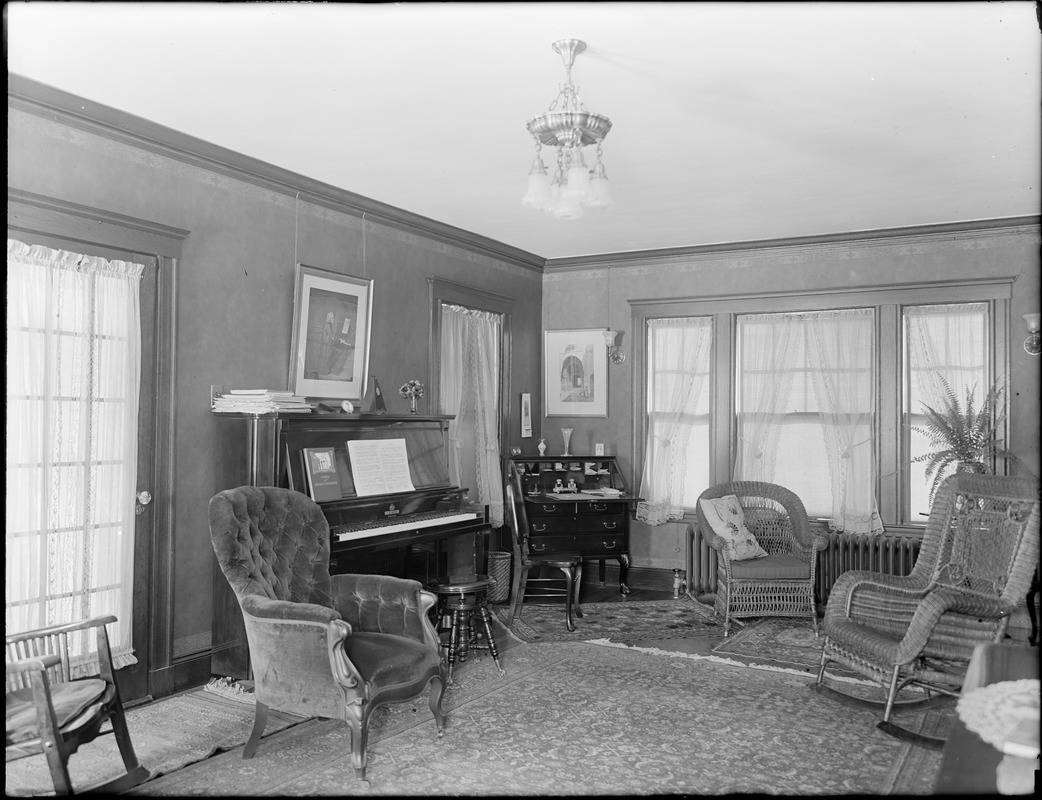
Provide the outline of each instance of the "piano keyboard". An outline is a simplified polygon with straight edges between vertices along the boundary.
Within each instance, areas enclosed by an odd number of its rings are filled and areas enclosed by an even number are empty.
[[[344,542],[392,533],[434,527],[484,518],[481,512],[427,512],[408,516],[400,522],[393,523],[377,522],[362,523],[357,525],[338,526],[332,532],[338,542]]]

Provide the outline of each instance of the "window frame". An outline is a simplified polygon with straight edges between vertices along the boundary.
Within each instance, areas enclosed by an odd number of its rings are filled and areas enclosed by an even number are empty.
[[[873,307],[875,311],[875,343],[878,364],[875,418],[874,457],[878,467],[876,491],[880,516],[889,533],[921,533],[926,523],[903,518],[908,502],[901,473],[905,439],[901,434],[904,355],[902,327],[903,307],[947,303],[988,302],[989,327],[988,380],[1009,383],[1009,320],[1013,279],[986,279],[971,281],[911,284],[900,288],[868,287],[802,292],[751,293],[653,299],[629,301],[634,342],[633,433],[634,472],[638,482],[644,462],[648,420],[646,385],[649,373],[648,320],[663,317],[713,316],[713,333],[710,380],[710,481],[714,484],[731,480],[736,453],[734,443],[738,425],[735,413],[735,351],[738,314],[779,313]],[[1006,423],[1008,436],[1010,398],[1006,392]],[[693,509],[684,519],[693,519]]]

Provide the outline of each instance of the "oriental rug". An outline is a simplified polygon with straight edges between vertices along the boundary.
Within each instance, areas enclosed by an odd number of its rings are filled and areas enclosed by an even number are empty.
[[[819,622],[819,636],[815,637],[810,621],[794,619],[772,617],[755,620],[739,631],[712,647],[713,653],[729,657],[736,657],[749,664],[768,662],[773,665],[782,665],[816,674],[819,667],[823,641]]]
[[[154,777],[167,774],[217,753],[244,744],[252,729],[255,705],[200,689],[127,710],[128,727],[138,759]],[[84,746],[69,759],[69,770],[74,789],[121,775],[125,770],[113,735],[103,735]],[[38,755],[6,763],[5,787],[7,796],[53,793],[53,786],[44,755]],[[303,717],[272,711],[269,716],[266,735],[303,722]]]
[[[494,606],[495,618],[517,639],[524,642],[580,642],[598,640],[613,642],[631,642],[645,640],[703,637],[722,638],[722,627],[714,616],[712,609],[685,596],[675,600],[602,602],[582,604],[584,617],[574,617],[575,631],[567,631],[563,605],[524,604],[521,617],[510,622],[508,606]]]
[[[538,643],[513,646],[504,655],[505,676],[499,674],[489,658],[470,660],[458,670],[444,700],[450,718],[441,739],[424,700],[377,711],[369,741],[368,788],[353,775],[347,726],[333,720],[312,720],[267,737],[252,760],[243,762],[239,747],[140,785],[130,793],[143,796],[216,795],[296,796],[369,794],[417,796],[503,795],[800,794],[929,794],[939,769],[940,754],[904,743],[875,729],[876,711],[844,707],[838,714],[835,701],[812,692],[807,676],[665,655],[649,655],[633,649],[577,643]]]

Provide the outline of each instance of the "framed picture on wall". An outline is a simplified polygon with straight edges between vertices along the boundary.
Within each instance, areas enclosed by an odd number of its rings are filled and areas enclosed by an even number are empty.
[[[533,436],[532,419],[531,394],[526,392],[521,394],[521,438],[529,438]]]
[[[549,330],[544,332],[544,359],[543,368],[545,395],[544,405],[546,417],[607,417],[607,348],[605,344],[603,329],[577,329],[573,330]]]
[[[369,358],[373,287],[373,279],[362,279],[318,268],[298,264],[296,268],[289,386],[294,394],[317,398],[332,398],[361,401],[364,395]]]

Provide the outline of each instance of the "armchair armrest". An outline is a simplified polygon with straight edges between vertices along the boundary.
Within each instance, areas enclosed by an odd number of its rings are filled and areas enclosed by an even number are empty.
[[[327,623],[332,620],[341,618],[336,610],[322,605],[272,599],[261,595],[246,595],[240,598],[240,604],[244,613],[260,619]]]
[[[423,590],[417,581],[381,575],[340,574],[331,576],[331,590],[334,607],[353,629],[359,631],[385,633],[409,637],[419,641],[437,642],[428,614],[436,601],[436,596]]]
[[[61,664],[61,656],[50,654],[14,660],[7,662],[5,666],[8,673],[44,672],[49,669],[57,666]]]

